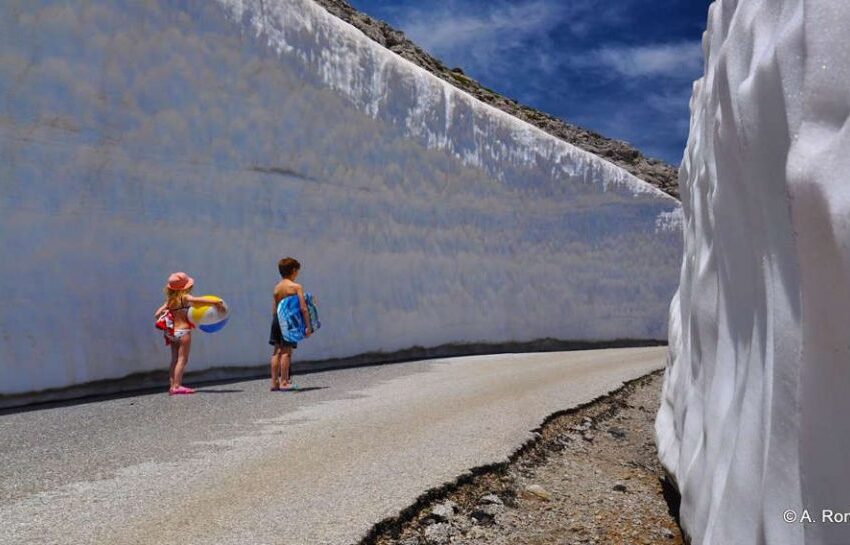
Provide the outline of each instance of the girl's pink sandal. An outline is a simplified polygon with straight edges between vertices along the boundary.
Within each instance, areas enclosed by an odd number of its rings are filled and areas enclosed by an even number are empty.
[[[179,395],[194,394],[196,390],[183,386],[173,389],[169,390],[169,395]]]

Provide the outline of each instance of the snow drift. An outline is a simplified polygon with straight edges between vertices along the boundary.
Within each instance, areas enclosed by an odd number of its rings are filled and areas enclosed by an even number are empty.
[[[0,242],[4,258],[0,264],[0,394],[28,392],[164,368],[167,357],[151,320],[167,273],[182,269],[196,278],[196,294],[212,293],[226,298],[233,314],[224,331],[196,337],[189,369],[260,365],[266,360],[277,259],[292,254],[304,264],[300,279],[318,298],[324,329],[298,349],[297,359],[320,359],[449,343],[529,341],[540,338],[604,340],[619,338],[649,339],[666,337],[665,311],[676,285],[682,248],[679,203],[621,170],[473,99],[378,45],[308,0],[128,1],[33,1],[0,4]]]
[[[850,24],[850,3],[827,0],[719,0],[711,6],[704,44],[707,71],[694,86],[690,137],[679,179],[684,216],[685,251],[679,291],[670,308],[670,353],[662,402],[656,425],[661,461],[676,479],[682,495],[681,521],[695,544],[850,544],[850,525],[823,521],[823,510],[850,512],[850,466],[846,459],[850,446],[850,329],[850,186],[846,179],[850,170],[850,43],[845,32]],[[798,523],[808,513],[813,523]]]

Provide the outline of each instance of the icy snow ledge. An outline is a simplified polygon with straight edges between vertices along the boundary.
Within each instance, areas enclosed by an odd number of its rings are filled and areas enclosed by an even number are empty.
[[[647,194],[657,197],[667,196],[663,192],[614,165],[559,139],[496,108],[485,104],[363,36],[361,31],[335,17],[311,0],[216,0],[226,6],[233,20],[247,22],[256,34],[278,53],[295,56],[326,85],[347,97],[359,108],[373,117],[404,127],[405,133],[432,148],[447,150],[466,164],[482,168],[502,181],[508,176],[504,166],[535,169],[545,165],[552,169],[551,176],[564,175],[632,195]]]
[[[189,370],[256,365],[267,360],[272,286],[277,279],[276,261],[284,255],[295,255],[304,265],[300,279],[318,297],[324,328],[297,349],[300,362],[449,344],[525,342],[543,338],[566,340],[658,339],[666,337],[666,311],[677,283],[681,251],[681,215],[678,202],[618,168],[477,101],[385,49],[309,0],[183,2],[114,0],[0,2],[0,242],[6,259],[0,260],[0,395],[66,386],[165,368],[169,358],[151,323],[167,273],[182,269],[196,277],[197,293],[217,293],[230,303],[233,318],[219,334],[195,336]]]
[[[850,543],[850,524],[821,523],[822,509],[850,512],[850,336],[850,135],[847,121],[850,114],[850,2],[830,0],[719,0],[712,5],[704,41],[706,73],[694,86],[690,137],[680,176],[684,220],[685,251],[679,292],[671,305],[669,327],[670,352],[662,403],[656,425],[661,461],[674,476],[682,493],[681,521],[696,545],[772,544],[781,545]],[[814,524],[785,523],[782,514],[789,509],[800,515],[807,508]]]

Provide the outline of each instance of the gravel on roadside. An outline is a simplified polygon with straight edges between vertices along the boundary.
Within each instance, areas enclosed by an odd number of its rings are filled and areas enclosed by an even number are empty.
[[[660,371],[630,382],[612,394],[581,407],[553,415],[536,431],[536,436],[513,455],[508,462],[474,470],[440,489],[430,491],[398,517],[379,523],[359,545],[444,545],[448,544],[527,545],[682,545],[683,539],[677,521],[678,497],[658,461],[653,428],[655,414],[659,405],[662,376]]]

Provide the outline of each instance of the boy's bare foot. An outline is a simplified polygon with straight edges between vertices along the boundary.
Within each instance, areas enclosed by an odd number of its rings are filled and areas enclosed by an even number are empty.
[[[280,385],[278,381],[272,381],[270,389],[270,391],[279,391],[280,389]]]

